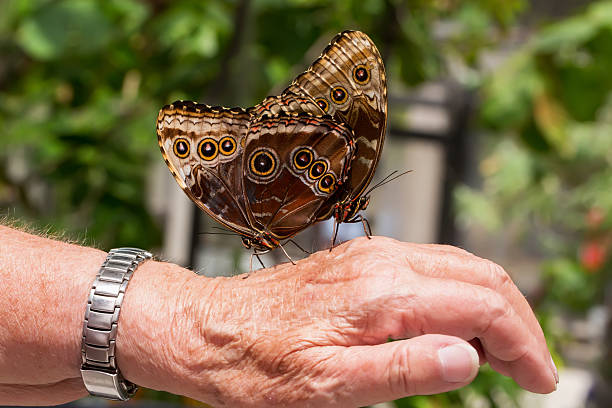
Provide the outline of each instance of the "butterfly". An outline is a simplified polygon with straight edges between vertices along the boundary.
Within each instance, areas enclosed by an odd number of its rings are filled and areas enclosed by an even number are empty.
[[[245,247],[263,251],[277,247],[283,239],[289,238],[315,222],[317,213],[329,211],[335,202],[328,200],[347,179],[355,148],[353,132],[347,125],[333,121],[328,117],[319,117],[302,113],[269,115],[253,118],[241,108],[228,109],[182,101],[164,107],[159,114],[157,125],[158,139],[164,159],[179,185],[196,204],[218,222],[242,236]]]
[[[386,80],[383,62],[373,42],[363,32],[345,31],[334,38],[317,60],[280,95],[268,97],[258,105],[247,109],[215,107],[188,101],[178,101],[161,108],[157,121],[158,142],[165,161],[180,187],[205,212],[224,226],[242,236],[243,246],[263,252],[280,246],[282,240],[288,239],[314,223],[334,216],[336,223],[353,221],[359,211],[367,206],[368,194],[364,193],[374,173],[383,146],[386,121]]]

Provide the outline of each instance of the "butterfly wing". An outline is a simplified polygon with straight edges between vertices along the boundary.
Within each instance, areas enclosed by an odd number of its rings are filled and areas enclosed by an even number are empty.
[[[307,113],[318,116],[322,115],[323,113],[317,104],[308,95],[299,95],[291,92],[287,92],[277,96],[268,96],[259,104],[247,110],[254,118],[256,120],[266,115],[271,116],[281,114],[290,115],[296,113]]]
[[[247,134],[250,116],[241,108],[229,108],[214,107],[187,101],[178,101],[162,108],[158,116],[157,125],[158,142],[165,161],[179,185],[194,203],[214,219],[228,228],[246,236],[253,236],[242,192],[242,156],[244,139]]]
[[[349,125],[354,132],[357,146],[357,157],[352,164],[347,187],[352,197],[357,197],[364,191],[374,174],[383,146],[385,133],[387,112],[387,94],[385,68],[379,52],[375,45],[367,35],[358,31],[345,31],[334,38],[319,57],[303,74],[299,75],[282,94],[288,94],[309,96],[319,107],[322,113],[329,114],[335,119]]]
[[[317,213],[326,212],[331,213],[331,209],[335,202],[331,198],[341,185],[346,181],[355,150],[352,132],[347,125],[335,121],[328,117],[317,117],[304,114],[265,116],[251,123],[245,145],[243,158],[244,190],[252,226],[261,231],[268,231],[278,239],[290,237],[317,221]]]

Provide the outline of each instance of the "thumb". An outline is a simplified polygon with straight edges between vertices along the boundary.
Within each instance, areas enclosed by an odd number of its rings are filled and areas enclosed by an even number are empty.
[[[388,401],[408,396],[442,393],[462,387],[470,383],[476,376],[479,366],[478,352],[467,342],[459,338],[445,335],[424,335],[415,338],[370,346],[354,346],[343,348],[338,357],[328,360],[350,380],[350,393],[357,405],[366,405],[384,401]]]

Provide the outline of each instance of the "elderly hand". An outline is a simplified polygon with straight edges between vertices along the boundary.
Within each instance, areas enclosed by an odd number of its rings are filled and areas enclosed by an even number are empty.
[[[494,369],[515,379],[523,388],[542,393],[553,392],[557,375],[540,328],[524,297],[498,265],[449,246],[408,244],[381,237],[357,239],[315,254],[295,265],[286,264],[234,278],[204,278],[176,265],[147,260],[134,273],[121,308],[116,345],[117,363],[125,378],[139,385],[193,397],[216,406],[245,407],[355,407],[411,395],[439,393],[461,387],[472,381],[478,370],[478,355],[470,343],[480,351],[481,362],[488,362]],[[0,226],[0,280],[3,286],[0,309],[0,404],[57,404],[87,395],[80,376],[80,349],[85,306],[94,277],[106,255],[101,251],[42,238]]]
[[[356,407],[412,395],[440,393],[461,387],[472,381],[478,370],[478,355],[469,340],[481,350],[481,362],[486,361],[497,371],[512,378],[525,389],[540,393],[551,393],[556,387],[557,376],[540,327],[527,302],[502,268],[491,262],[450,246],[409,244],[382,237],[354,239],[330,251],[319,252],[293,265],[285,264],[245,276],[211,279],[189,275],[180,280],[179,289],[167,296],[174,298],[172,312],[159,320],[146,311],[155,311],[160,300],[150,294],[172,278],[140,270],[127,293],[118,340],[119,362],[126,377],[138,384],[189,396],[219,406],[263,407],[276,405],[289,407],[322,406]],[[127,332],[134,319],[147,319],[151,332],[135,337]],[[149,358],[152,344],[166,357],[163,364]],[[388,342],[388,338],[405,340]]]

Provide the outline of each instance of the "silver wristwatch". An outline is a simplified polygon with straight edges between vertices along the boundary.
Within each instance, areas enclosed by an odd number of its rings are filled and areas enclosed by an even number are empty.
[[[118,400],[127,400],[137,391],[138,387],[123,378],[117,366],[115,358],[115,343],[117,332],[117,323],[126,288],[133,273],[140,263],[152,257],[151,253],[137,248],[118,248],[110,251],[94,281],[87,303],[83,328],[82,347],[81,351],[82,357],[81,375],[86,388],[91,395]]]

